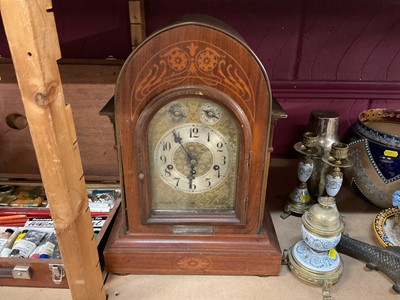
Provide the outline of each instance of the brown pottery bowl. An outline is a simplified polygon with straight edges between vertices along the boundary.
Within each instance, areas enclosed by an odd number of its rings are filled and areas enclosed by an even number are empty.
[[[362,112],[353,128],[354,134],[349,144],[349,156],[353,157],[355,163],[353,168],[347,171],[347,175],[355,188],[360,191],[365,198],[377,206],[383,208],[387,208],[392,206],[392,196],[395,191],[400,189],[400,110],[386,109],[371,109]]]

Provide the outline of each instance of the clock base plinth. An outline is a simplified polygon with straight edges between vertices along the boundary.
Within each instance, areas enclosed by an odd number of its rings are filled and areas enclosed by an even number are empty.
[[[106,272],[117,274],[173,274],[236,275],[279,275],[281,263],[282,254],[273,228],[263,228],[264,233],[252,235],[246,234],[210,235],[192,235],[138,234],[122,233],[122,217],[120,213],[115,223],[104,252]],[[267,225],[273,226],[271,222]]]

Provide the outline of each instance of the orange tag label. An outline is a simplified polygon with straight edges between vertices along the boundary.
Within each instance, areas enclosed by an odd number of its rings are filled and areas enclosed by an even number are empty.
[[[385,156],[390,157],[394,157],[394,158],[398,157],[398,152],[393,150],[385,150],[384,153]]]
[[[333,248],[329,250],[328,254],[330,258],[335,259],[337,255],[337,251]]]

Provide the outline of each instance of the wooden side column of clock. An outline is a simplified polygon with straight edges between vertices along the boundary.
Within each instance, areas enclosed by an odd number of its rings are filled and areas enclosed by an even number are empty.
[[[160,30],[145,40],[127,59],[117,82],[115,93],[115,120],[124,206],[117,219],[104,253],[107,271],[111,273],[166,274],[213,274],[278,275],[281,262],[281,251],[265,201],[273,130],[276,119],[287,116],[273,100],[266,72],[254,54],[240,37],[229,28],[212,20],[192,17]]]

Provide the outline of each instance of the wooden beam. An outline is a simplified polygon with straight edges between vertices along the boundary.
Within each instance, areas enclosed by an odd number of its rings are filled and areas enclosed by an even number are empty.
[[[136,0],[134,1],[129,1],[129,9],[130,23],[131,37],[132,49],[133,49],[142,42],[145,38],[145,22],[144,5],[144,1],[142,0]]]
[[[60,52],[58,39],[52,7],[50,0],[0,0],[0,9],[28,122],[43,182],[57,234],[69,285],[73,299],[80,299],[84,300],[93,299],[100,300],[106,298],[95,239],[94,238],[81,160],[70,106],[65,105],[62,86],[57,61],[60,57]]]

